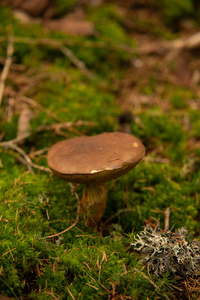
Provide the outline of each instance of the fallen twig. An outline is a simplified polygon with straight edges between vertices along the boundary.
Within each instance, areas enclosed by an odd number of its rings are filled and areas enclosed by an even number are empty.
[[[119,44],[115,45],[103,42],[89,41],[78,41],[70,39],[65,40],[61,40],[48,38],[41,38],[17,37],[18,36],[13,37],[13,42],[16,43],[33,44],[44,45],[48,45],[54,47],[58,49],[66,55],[79,69],[83,64],[79,65],[79,58],[76,62],[77,57],[74,58],[74,53],[71,57],[71,50],[66,47],[66,49],[62,49],[65,45],[72,46],[77,46],[81,44],[82,47],[94,48],[107,49],[113,51],[125,51],[131,54],[148,55],[152,53],[162,54],[174,49],[180,50],[185,49],[191,50],[200,47],[200,32],[197,32],[188,37],[184,38],[177,39],[172,41],[164,41],[152,43],[150,46],[146,47],[131,47],[127,45],[123,44]],[[8,39],[5,37],[0,37],[0,43],[5,41]],[[83,68],[82,70],[84,73],[85,71]],[[89,69],[89,76],[91,75]],[[69,49],[66,51],[64,50]]]
[[[59,128],[66,129],[74,127],[85,126],[93,126],[97,123],[88,121],[84,121],[78,120],[80,121],[70,122],[56,123],[49,125],[43,125],[39,126],[36,130],[19,137],[11,140],[9,141],[0,142],[0,147],[9,147],[11,143],[12,144],[17,144],[21,141],[27,138],[36,133],[39,133],[46,130],[55,130],[55,131]]]
[[[94,77],[94,76],[89,70],[86,66],[85,63],[78,59],[75,55],[70,49],[65,46],[61,45],[57,46],[57,48],[66,56],[71,60],[73,64],[77,67],[86,75],[90,78]]]
[[[157,213],[163,213],[164,215],[164,229],[166,232],[169,228],[169,224],[170,212],[171,206],[169,207],[167,207],[164,211],[159,209],[155,210],[151,210],[152,212]]]
[[[85,126],[91,125],[92,126],[96,124],[95,122],[83,121],[79,120],[81,121],[69,122],[58,123],[54,124],[56,123],[49,125],[40,125],[42,126],[38,127],[37,132],[40,132],[46,130],[54,130],[56,131],[60,129],[67,129],[72,127]]]
[[[165,224],[164,229],[166,232],[169,228],[169,224],[170,212],[170,208],[172,207],[168,207],[164,212]]]
[[[172,56],[175,53],[177,56],[183,49],[192,50],[200,47],[200,32],[197,32],[188,37],[181,38],[171,41],[156,41],[150,45],[149,45],[145,47],[139,47],[135,49],[135,52],[141,55],[148,55],[153,53],[161,55],[165,54],[168,52],[172,52]]]
[[[42,154],[48,151],[50,149],[47,147],[44,148],[39,150],[33,151],[30,152],[29,155],[30,158],[34,158],[34,157]]]
[[[64,45],[65,44],[67,44],[67,41],[63,41],[52,39],[44,38],[36,39],[32,38],[28,38],[14,37],[13,40],[14,43],[24,43],[31,44],[48,45],[55,48],[59,50],[72,61],[73,64],[78,68],[86,75],[91,78],[93,77],[93,75],[81,60],[79,60],[71,50]],[[5,41],[6,39],[4,38],[0,38],[0,41]]]
[[[7,78],[12,61],[12,56],[14,51],[13,42],[13,38],[10,38],[8,41],[7,51],[7,55],[4,67],[3,68],[0,79],[0,107],[1,105],[2,99],[4,91],[6,78]]]
[[[166,158],[154,157],[146,156],[142,159],[147,162],[151,162],[165,164],[169,164],[170,162],[170,160]]]
[[[6,145],[6,147],[13,149],[20,154],[24,158],[24,162],[25,162],[31,174],[33,174],[34,173],[33,168],[40,169],[38,170],[44,171],[50,173],[51,173],[51,170],[50,169],[36,164],[32,162],[28,155],[24,152],[24,150],[20,148],[20,147],[13,143],[9,143],[11,144]]]
[[[113,51],[117,51],[122,52],[126,51],[128,53],[133,54],[137,52],[137,49],[129,46],[128,45],[119,43],[115,45],[112,43],[108,43],[96,41],[82,41],[84,40],[79,41],[71,39],[64,40],[47,38],[35,38],[23,37],[19,37],[15,36],[14,38],[14,42],[16,43],[33,44],[43,45],[56,46],[61,46],[65,45],[72,46],[80,46],[88,48],[92,48],[107,49]],[[0,42],[4,42],[8,39],[5,37],[0,37]]]
[[[26,103],[40,110],[45,112],[46,113],[51,117],[56,120],[60,122],[60,119],[53,113],[48,109],[47,109],[40,104],[34,100],[26,96],[21,96],[20,99],[21,100]]]
[[[182,38],[175,40],[171,42],[166,42],[166,48],[186,49],[190,50],[195,49],[199,47],[200,47],[200,32],[197,32],[188,37],[184,38]]]
[[[14,150],[20,154],[21,154],[21,155],[24,159],[26,163],[31,174],[35,173],[34,172],[32,168],[32,162],[30,158],[28,156],[24,151],[23,149],[22,149],[18,146],[12,143],[10,143],[10,145],[8,147]]]
[[[32,162],[30,166],[33,168],[34,168],[47,173],[51,173],[51,170],[48,168],[44,167],[40,165],[38,165]],[[26,165],[27,165],[26,161],[21,157],[18,157],[19,161]]]

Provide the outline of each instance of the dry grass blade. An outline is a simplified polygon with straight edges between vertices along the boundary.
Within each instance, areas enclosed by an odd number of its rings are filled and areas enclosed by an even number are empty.
[[[74,194],[76,198],[78,203],[77,212],[76,218],[73,224],[61,232],[58,233],[53,235],[41,238],[42,239],[47,239],[57,237],[67,232],[77,225],[77,223],[78,223],[81,210],[81,201],[77,193],[76,192],[72,183],[69,183],[69,184],[71,188],[72,193]]]
[[[164,293],[162,291],[148,276],[136,268],[134,268],[134,271],[137,273],[141,274],[146,280],[150,282],[150,284],[154,286],[156,290],[160,291],[158,292],[160,293],[166,298],[164,299],[170,300],[170,298]]]
[[[46,294],[51,295],[53,299],[54,298],[55,300],[59,300],[61,298],[56,297],[53,293],[46,291]]]
[[[67,289],[69,293],[69,294],[73,300],[75,300],[75,298],[67,286]]]

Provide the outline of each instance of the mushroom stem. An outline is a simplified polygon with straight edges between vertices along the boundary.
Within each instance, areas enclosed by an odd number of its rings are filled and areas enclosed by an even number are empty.
[[[85,188],[81,202],[82,202],[82,209],[86,216],[86,225],[90,227],[95,227],[99,222],[104,214],[106,206],[107,196],[107,184],[105,183],[91,183],[85,185]]]

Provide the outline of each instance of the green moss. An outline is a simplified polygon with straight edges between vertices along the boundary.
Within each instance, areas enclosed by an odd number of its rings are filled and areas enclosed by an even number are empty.
[[[133,110],[134,117],[131,123],[131,133],[140,138],[147,148],[147,158],[129,173],[114,181],[108,183],[108,203],[102,222],[107,222],[103,231],[96,231],[85,226],[84,219],[81,214],[78,224],[64,234],[53,238],[45,238],[63,231],[75,222],[78,203],[68,184],[52,175],[34,168],[28,171],[28,165],[19,161],[20,154],[9,147],[0,147],[0,292],[10,297],[33,299],[73,299],[107,299],[115,292],[114,297],[130,297],[134,299],[166,299],[164,293],[171,297],[171,278],[166,274],[161,278],[150,277],[156,285],[162,288],[162,292],[156,288],[139,272],[134,269],[142,269],[135,254],[129,251],[130,235],[134,232],[140,232],[147,220],[159,220],[164,229],[164,210],[170,206],[170,227],[179,228],[185,226],[192,236],[199,237],[199,219],[200,205],[197,197],[200,192],[198,164],[199,151],[188,147],[190,139],[199,139],[199,112],[195,109],[191,109],[189,99],[198,99],[190,88],[176,87],[167,84],[162,87],[163,92],[161,100],[169,99],[170,112],[163,112],[162,108],[153,103],[143,109]],[[47,147],[62,139],[83,135],[93,135],[106,131],[118,130],[117,121],[122,109],[116,104],[119,97],[120,81],[124,75],[124,71],[131,63],[132,55],[124,52],[122,45],[134,48],[134,42],[127,34],[123,25],[123,16],[116,10],[114,5],[102,5],[98,9],[87,6],[87,18],[94,22],[98,34],[92,37],[69,37],[62,33],[43,31],[41,25],[34,24],[23,26],[13,18],[7,9],[0,9],[0,35],[4,38],[9,30],[9,24],[13,24],[14,35],[29,38],[36,42],[38,38],[46,38],[57,39],[72,50],[76,57],[84,62],[89,71],[93,73],[92,78],[83,73],[73,62],[58,49],[49,44],[43,45],[28,43],[15,43],[14,62],[16,71],[19,63],[25,66],[23,75],[31,84],[25,95],[34,99],[35,103],[31,108],[34,113],[34,118],[30,120],[31,134],[20,146],[35,164],[47,167],[46,155]],[[6,98],[2,100],[0,125],[2,141],[10,140],[16,137],[20,110],[16,111],[9,123],[6,118],[7,104]],[[40,126],[63,122],[74,122],[79,120],[95,122],[95,125],[75,127],[63,130],[65,137],[52,130],[37,131]],[[158,83],[152,74],[144,85],[139,78],[136,83],[140,92],[148,96],[156,94]],[[8,77],[6,85],[15,91],[21,91],[21,84],[16,82],[11,69],[12,80]],[[64,1],[58,10],[69,9],[73,6],[74,1]],[[1,43],[0,53],[2,57],[6,56],[7,41]],[[189,119],[191,129],[188,133],[183,125],[184,116]],[[83,192],[83,185],[75,186],[80,199]],[[34,151],[44,149],[43,154],[34,156]],[[104,43],[102,49],[95,47],[99,43]],[[83,42],[89,42],[91,46],[85,47]],[[74,46],[67,44],[68,38]],[[42,79],[34,81],[37,76]],[[142,270],[147,276],[149,272]],[[17,75],[22,75],[20,70]]]
[[[167,23],[170,24],[171,24],[176,21],[181,19],[182,18],[186,18],[191,16],[194,12],[194,8],[193,1],[189,0],[172,0],[170,1],[164,0],[159,4],[161,4],[164,17],[165,17]]]
[[[60,15],[64,14],[70,11],[70,9],[71,9],[75,6],[77,1],[75,0],[57,0],[55,1],[56,9],[57,13]]]
[[[19,116],[16,114],[15,114],[12,119],[12,122],[9,122],[3,120],[3,118],[1,122],[0,120],[0,123],[2,131],[3,132],[5,133],[5,140],[10,140],[15,138],[17,134],[17,130],[18,118]]]
[[[187,138],[187,133],[183,131],[181,123],[176,117],[175,115],[162,113],[162,112],[157,110],[149,111],[145,114],[141,114],[140,117],[142,124],[138,123],[132,122],[132,133],[137,136],[142,138],[144,140],[147,147],[155,149],[158,149],[161,155],[164,155],[164,157],[168,157],[174,162],[183,162],[186,153],[185,146],[185,142]],[[176,147],[176,151],[174,153],[174,147]]]
[[[179,87],[174,88],[170,87],[166,87],[168,88],[167,92],[170,98],[170,100],[169,98],[171,104],[174,109],[188,109],[189,107],[188,103],[190,99],[196,99],[196,97],[197,97],[193,91],[187,88]]]

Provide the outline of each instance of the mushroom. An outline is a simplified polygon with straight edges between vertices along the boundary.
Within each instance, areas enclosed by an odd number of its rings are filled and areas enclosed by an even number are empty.
[[[52,146],[48,152],[47,158],[48,164],[54,174],[61,179],[66,181],[85,184],[85,189],[81,200],[82,210],[87,216],[87,220],[86,224],[91,227],[96,226],[103,216],[106,207],[107,195],[107,186],[105,182],[118,178],[132,169],[138,164],[145,154],[145,148],[141,142],[135,137],[129,134],[120,132],[114,132],[110,133],[104,133],[94,136],[89,136],[77,137],[61,141]]]

